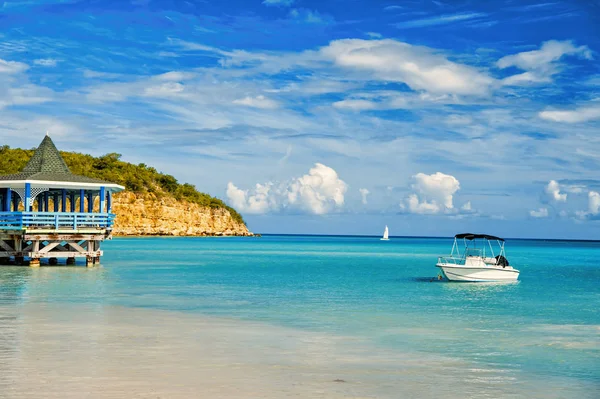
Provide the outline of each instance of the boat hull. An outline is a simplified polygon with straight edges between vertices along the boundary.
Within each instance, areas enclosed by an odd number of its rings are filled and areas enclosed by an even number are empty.
[[[510,267],[505,268],[501,267],[488,266],[482,267],[439,263],[435,266],[440,268],[447,279],[451,281],[480,282],[516,281],[519,275],[519,271]]]

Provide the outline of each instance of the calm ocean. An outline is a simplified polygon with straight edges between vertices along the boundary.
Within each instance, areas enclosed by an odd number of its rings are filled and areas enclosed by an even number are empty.
[[[0,268],[0,305],[6,314],[27,304],[66,305],[81,304],[131,309],[162,310],[188,317],[192,315],[224,318],[334,337],[344,337],[353,347],[387,354],[380,368],[407,366],[406,356],[416,362],[452,361],[459,365],[456,369],[436,369],[427,379],[453,385],[446,396],[453,397],[469,382],[480,381],[476,392],[466,393],[467,397],[600,397],[600,242],[507,240],[507,258],[521,273],[519,282],[506,284],[437,282],[437,255],[449,254],[452,243],[451,239],[393,238],[388,242],[365,237],[264,236],[260,238],[123,238],[105,242],[102,268]],[[372,370],[377,370],[377,358],[370,358],[370,374],[355,378],[374,378]],[[8,342],[5,334],[0,336],[0,348],[19,344]],[[393,397],[393,393],[381,391],[381,397]],[[358,367],[361,361],[359,356],[353,363]]]

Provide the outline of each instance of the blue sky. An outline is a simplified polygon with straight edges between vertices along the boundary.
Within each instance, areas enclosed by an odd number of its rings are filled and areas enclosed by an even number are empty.
[[[233,1],[171,0],[26,0],[0,2],[0,140],[12,146],[35,147],[47,130],[61,149],[96,154],[119,152],[126,161],[147,163],[226,201],[241,211],[253,231],[267,233],[379,234],[387,223],[392,235],[449,235],[466,230],[515,237],[600,238],[600,66],[600,1],[495,1],[237,0]]]

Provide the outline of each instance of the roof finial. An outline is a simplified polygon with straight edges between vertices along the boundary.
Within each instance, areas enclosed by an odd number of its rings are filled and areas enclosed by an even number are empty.
[[[49,132],[48,129],[46,132],[46,136],[49,136]]]

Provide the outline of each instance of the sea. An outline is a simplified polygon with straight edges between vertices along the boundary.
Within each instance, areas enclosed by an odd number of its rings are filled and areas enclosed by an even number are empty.
[[[506,240],[506,254],[510,264],[522,272],[515,283],[460,283],[438,280],[437,256],[449,254],[454,239],[393,237],[387,242],[375,237],[266,235],[261,237],[163,238],[116,238],[103,244],[104,255],[100,267],[0,267],[0,398],[517,398],[600,398],[600,241]]]

